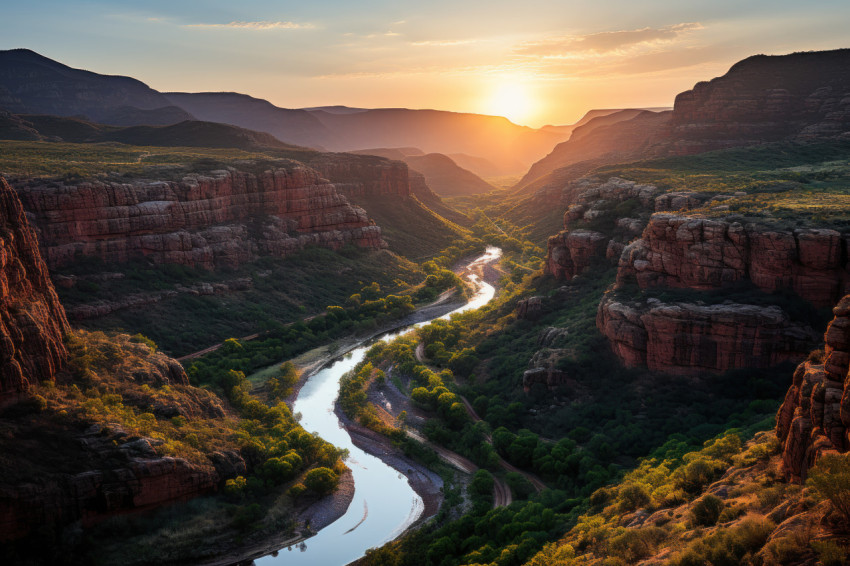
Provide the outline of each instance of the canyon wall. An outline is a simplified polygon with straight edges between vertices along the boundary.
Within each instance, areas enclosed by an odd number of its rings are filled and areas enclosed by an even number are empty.
[[[766,307],[728,302],[716,305],[685,303],[665,303],[659,300],[635,301],[618,300],[609,295],[600,302],[597,314],[597,327],[608,339],[613,351],[626,367],[646,367],[650,370],[679,375],[696,375],[719,372],[737,368],[768,368],[786,361],[797,361],[806,356],[818,339],[816,333],[805,324],[794,322],[777,306]]]
[[[206,268],[233,267],[262,255],[287,256],[310,244],[337,249],[348,243],[362,247],[377,248],[384,247],[380,228],[372,223],[364,210],[353,205],[316,171],[292,161],[288,166],[255,173],[230,168],[203,175],[190,175],[179,181],[138,181],[126,184],[94,181],[74,185],[38,180],[28,181],[15,188],[37,229],[44,257],[51,268],[67,265],[80,256],[93,256],[110,263],[127,261],[134,257],[144,257],[156,263],[175,263]]]
[[[782,460],[784,470],[788,477],[796,481],[804,480],[808,470],[822,456],[828,453],[845,452],[850,448],[850,379],[847,374],[850,363],[850,296],[845,296],[833,310],[835,316],[824,335],[825,347],[823,360],[814,356],[797,367],[793,377],[793,382],[777,415],[776,433],[783,444]]]
[[[65,313],[57,297],[44,262],[40,255],[36,235],[29,224],[19,200],[4,178],[0,177],[0,400],[27,390],[32,382],[51,380],[64,363],[67,353],[63,340],[68,327]]]
[[[620,258],[617,281],[618,287],[633,280],[643,289],[655,287],[687,288],[704,290],[718,288],[742,281],[750,281],[764,291],[771,292],[783,289],[791,289],[804,299],[820,307],[832,306],[848,289],[848,237],[830,229],[809,229],[781,230],[758,225],[661,213],[652,216],[640,239],[627,246]]]

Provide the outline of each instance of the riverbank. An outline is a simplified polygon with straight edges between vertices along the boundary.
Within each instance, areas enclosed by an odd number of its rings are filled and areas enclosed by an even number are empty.
[[[443,293],[433,302],[419,308],[415,311],[402,319],[384,325],[366,335],[358,337],[341,339],[308,351],[290,360],[295,366],[299,374],[298,380],[293,387],[291,393],[284,401],[291,410],[300,391],[309,378],[335,359],[345,355],[355,349],[381,335],[436,318],[443,316],[464,305],[466,301],[461,301],[456,298],[457,292],[454,288]]]
[[[360,425],[350,420],[337,404],[334,412],[349,434],[355,446],[379,459],[406,477],[410,486],[422,500],[424,505],[423,513],[408,529],[415,528],[438,512],[443,501],[443,481],[440,476],[423,465],[409,458],[386,437]]]
[[[293,502],[284,490],[269,495],[264,517],[247,529],[223,528],[224,524],[231,522],[232,513],[227,509],[233,505],[216,498],[196,500],[165,509],[147,519],[137,519],[157,522],[161,528],[145,533],[127,536],[113,543],[101,544],[91,558],[96,563],[138,566],[153,564],[168,566],[225,566],[248,563],[263,556],[308,543],[311,537],[343,516],[354,499],[354,480],[351,470],[347,470],[340,476],[339,487],[333,494],[322,497],[305,495]],[[133,528],[131,523],[120,527],[128,530]],[[119,528],[117,522],[112,528]]]

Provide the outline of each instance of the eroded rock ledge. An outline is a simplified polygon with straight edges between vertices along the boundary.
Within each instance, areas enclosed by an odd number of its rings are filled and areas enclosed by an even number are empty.
[[[0,176],[0,399],[26,390],[32,382],[51,380],[67,359],[67,353],[63,340],[68,324],[63,308],[59,302],[38,249],[38,241],[24,214],[20,201],[4,179]]]
[[[791,289],[804,299],[819,307],[830,306],[849,290],[848,267],[848,237],[830,229],[801,229],[782,231],[759,225],[669,214],[655,214],[651,218],[641,238],[627,246],[620,257],[617,281],[619,286],[634,280],[642,289],[658,287],[713,289],[748,280],[764,291],[772,292],[781,289]]]
[[[600,303],[597,315],[597,327],[608,339],[614,352],[627,367],[645,366],[654,371],[683,375],[697,375],[745,367],[756,368],[768,368],[785,361],[797,361],[806,355],[817,341],[817,334],[807,325],[794,322],[777,306],[766,307],[731,303],[712,305],[685,303],[664,303],[656,299],[639,302],[618,301],[609,294]]]
[[[29,181],[16,189],[39,233],[43,254],[50,268],[65,266],[81,256],[97,257],[108,263],[124,262],[134,257],[144,257],[155,263],[174,263],[205,268],[234,267],[262,255],[287,256],[311,244],[336,249],[348,243],[369,248],[385,247],[380,228],[372,223],[363,209],[353,205],[316,171],[296,162],[290,162],[284,166],[258,173],[247,172],[231,168],[211,172],[207,175],[189,175],[181,181],[139,181],[131,183],[89,182],[72,185],[54,182]]]
[[[850,296],[845,296],[833,310],[835,316],[825,334],[825,351],[822,359],[815,355],[798,366],[793,377],[793,382],[777,415],[777,435],[783,442],[783,466],[786,473],[792,480],[804,480],[808,470],[822,456],[828,453],[845,452],[850,448],[850,379],[847,374],[850,363]]]

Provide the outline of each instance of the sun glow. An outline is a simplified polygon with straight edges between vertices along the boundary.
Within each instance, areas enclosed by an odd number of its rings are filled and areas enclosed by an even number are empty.
[[[492,93],[486,105],[487,113],[503,116],[518,124],[526,124],[537,112],[537,104],[524,84],[518,81],[512,82],[506,82],[499,85]]]

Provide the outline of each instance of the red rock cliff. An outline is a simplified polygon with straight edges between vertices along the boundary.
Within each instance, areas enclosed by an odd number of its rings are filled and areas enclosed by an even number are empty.
[[[825,333],[825,356],[823,360],[813,359],[799,365],[793,376],[793,382],[777,415],[776,433],[783,443],[783,466],[786,473],[793,480],[804,480],[808,470],[822,455],[833,452],[846,452],[850,447],[850,379],[847,374],[850,363],[850,296],[845,296],[833,310],[835,317]]]
[[[622,301],[606,296],[599,305],[597,316],[597,327],[608,339],[614,352],[627,367],[645,366],[650,370],[680,375],[696,375],[740,368],[768,368],[785,361],[797,361],[806,355],[818,337],[807,325],[793,322],[780,308],[728,303],[708,306],[688,303],[664,303],[656,299],[640,302]]]
[[[51,380],[68,355],[62,339],[68,327],[64,310],[59,302],[38,248],[38,241],[26,218],[20,201],[5,180],[0,177],[0,399],[26,390],[30,383]]]
[[[293,161],[288,166],[255,174],[230,168],[205,175],[191,175],[178,182],[135,182],[131,184],[88,182],[72,185],[33,181],[18,187],[18,193],[39,231],[44,256],[51,267],[65,266],[79,256],[94,256],[109,262],[123,262],[140,255],[156,263],[178,263],[211,269],[220,266],[236,266],[263,254],[286,256],[310,244],[337,249],[349,242],[362,247],[383,248],[380,228],[372,224],[364,210],[353,205],[314,170]]]
[[[770,292],[780,289],[792,289],[804,299],[820,307],[832,305],[848,290],[848,238],[833,230],[823,229],[774,230],[764,226],[668,214],[655,214],[651,218],[641,238],[627,246],[619,259],[618,286],[633,279],[641,288],[664,287],[703,289],[719,288],[738,281],[749,280],[761,289]]]

